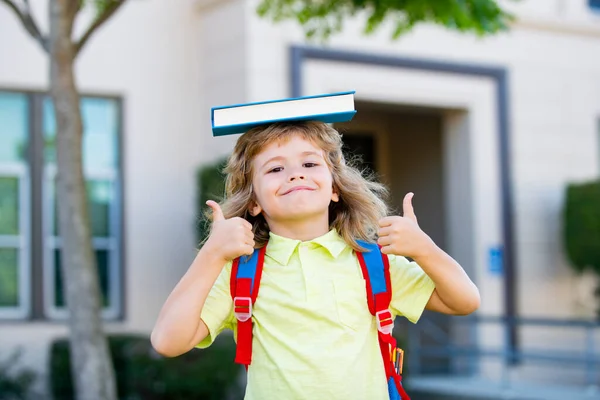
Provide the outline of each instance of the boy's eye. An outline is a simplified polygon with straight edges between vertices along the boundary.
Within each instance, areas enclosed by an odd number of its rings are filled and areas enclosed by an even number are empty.
[[[271,169],[267,172],[269,173],[276,172],[281,172],[283,169],[283,167],[276,167]]]
[[[318,164],[313,162],[306,162],[308,163],[304,163],[304,167],[311,168],[317,166],[318,166]]]

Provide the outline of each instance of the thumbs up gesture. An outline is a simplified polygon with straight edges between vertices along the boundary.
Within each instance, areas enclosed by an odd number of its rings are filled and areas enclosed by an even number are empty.
[[[390,216],[383,218],[379,221],[378,239],[377,243],[381,246],[381,251],[386,254],[391,254],[410,257],[415,259],[426,254],[430,251],[433,242],[426,233],[420,229],[412,204],[413,193],[409,193],[404,197],[403,204],[403,216]]]
[[[217,253],[223,260],[228,261],[232,260],[243,255],[252,255],[254,250],[255,243],[251,224],[243,218],[237,217],[226,219],[218,203],[214,201],[210,200],[205,203],[212,209],[213,215],[213,220],[210,235],[205,245],[210,246],[211,250]]]

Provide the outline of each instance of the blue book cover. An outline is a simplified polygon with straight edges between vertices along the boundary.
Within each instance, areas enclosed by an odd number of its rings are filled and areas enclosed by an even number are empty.
[[[211,120],[213,136],[222,136],[243,133],[257,126],[278,122],[297,121],[319,121],[327,123],[347,122],[351,120],[356,112],[354,108],[354,91],[343,92],[266,101],[215,107],[211,108]]]

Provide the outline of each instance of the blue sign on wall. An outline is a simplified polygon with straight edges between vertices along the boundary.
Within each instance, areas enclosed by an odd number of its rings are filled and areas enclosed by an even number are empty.
[[[488,266],[489,272],[493,275],[503,275],[503,251],[502,246],[497,246],[489,248],[488,259]]]

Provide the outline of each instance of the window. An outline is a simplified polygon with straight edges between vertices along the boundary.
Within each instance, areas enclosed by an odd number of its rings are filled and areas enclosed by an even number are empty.
[[[56,127],[51,99],[43,94],[24,94],[0,92],[0,142],[19,137],[18,145],[13,143],[14,153],[22,155],[19,163],[4,154],[6,146],[2,143],[0,154],[0,308],[5,302],[21,312],[14,311],[12,317],[55,318],[61,319],[67,316],[65,292],[60,278],[62,253],[62,240],[59,233],[56,191],[56,153],[55,149]],[[121,314],[121,197],[119,155],[120,101],[114,98],[82,97],[81,105],[84,130],[82,151],[93,245],[97,261],[104,317],[117,319]],[[2,98],[21,98],[24,110],[21,125],[16,122],[6,123],[18,115],[13,104],[11,109],[3,106]],[[20,173],[22,184],[17,201],[15,173]],[[16,214],[24,227],[20,230],[15,229]],[[3,225],[12,236],[3,236]],[[1,312],[0,317],[11,317],[7,312]],[[15,303],[16,291],[21,302]],[[26,160],[25,153],[35,155]],[[32,179],[28,179],[27,171],[31,171]],[[35,215],[41,217],[30,219],[28,215]],[[26,229],[30,225],[31,236]],[[36,110],[28,114],[27,109]],[[28,243],[29,236],[35,238]],[[5,215],[14,217],[3,219]],[[23,238],[17,239],[19,233]]]
[[[26,95],[0,92],[0,318],[24,318],[29,315],[30,307],[28,292],[30,283],[30,267],[28,258],[30,238],[29,233],[29,170],[26,159],[26,152],[29,128],[29,101]]]

